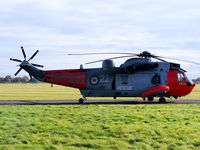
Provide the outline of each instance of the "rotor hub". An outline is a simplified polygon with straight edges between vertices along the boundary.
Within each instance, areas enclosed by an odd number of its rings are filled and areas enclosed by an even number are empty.
[[[150,52],[146,51],[144,51],[137,56],[147,58],[153,57],[153,56]]]

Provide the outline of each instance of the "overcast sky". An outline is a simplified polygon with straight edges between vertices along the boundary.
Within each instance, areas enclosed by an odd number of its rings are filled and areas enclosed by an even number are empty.
[[[32,62],[41,64],[45,66],[44,70],[56,69],[79,68],[79,65],[91,61],[109,57],[111,56],[68,56],[67,53],[100,52],[128,52],[139,53],[145,50],[149,51],[157,55],[172,57],[185,60],[190,60],[199,62],[200,58],[200,1],[198,0],[133,0],[43,0],[0,0],[0,65],[0,76],[13,75],[18,70],[17,63],[9,61],[10,57],[22,59],[22,54],[20,48],[23,45],[29,57],[39,48],[40,52]],[[185,63],[181,63],[183,69],[188,70],[188,75],[192,78],[200,77],[200,66]],[[85,68],[90,67],[101,66],[101,63],[90,65],[84,65]],[[125,59],[115,60],[117,66],[124,62]],[[23,70],[18,76],[27,75]]]

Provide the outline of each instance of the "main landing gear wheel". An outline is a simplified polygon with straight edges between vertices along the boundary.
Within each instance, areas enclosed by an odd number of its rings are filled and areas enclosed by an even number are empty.
[[[82,98],[79,99],[79,103],[83,104],[85,100],[88,100],[85,98],[86,97]]]
[[[166,99],[163,97],[162,96],[159,100],[160,103],[166,103]]]
[[[79,103],[83,104],[84,103],[84,99],[82,98],[80,98],[79,101]]]
[[[154,97],[148,97],[148,101],[153,101],[154,99]]]

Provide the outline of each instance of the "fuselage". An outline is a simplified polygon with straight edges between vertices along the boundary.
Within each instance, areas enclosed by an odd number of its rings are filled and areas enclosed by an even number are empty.
[[[140,66],[141,61],[135,65],[135,61],[139,61],[132,58],[132,60],[127,61],[128,65],[124,65],[124,64],[119,67],[115,67],[107,69],[102,68],[82,69],[58,70],[43,71],[44,76],[43,81],[46,82],[80,89],[81,94],[85,97],[145,97],[151,97],[149,96],[158,97],[163,96],[168,97],[172,96],[175,97],[179,97],[184,96],[190,93],[193,89],[195,85],[187,78],[183,70],[178,67],[173,67],[173,63],[163,62],[157,62],[152,65],[152,61],[145,64],[148,69],[143,69],[145,67],[144,64]],[[148,68],[148,64],[151,64],[149,68]],[[169,90],[162,90],[167,88]],[[149,95],[145,93],[150,93]]]

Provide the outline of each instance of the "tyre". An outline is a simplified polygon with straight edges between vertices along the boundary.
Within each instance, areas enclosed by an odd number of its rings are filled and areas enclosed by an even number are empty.
[[[82,98],[80,98],[79,101],[79,103],[83,104],[84,103],[84,99]]]
[[[154,99],[154,97],[148,97],[148,101],[153,101]]]
[[[163,97],[162,96],[159,100],[160,103],[166,103],[166,99]]]

